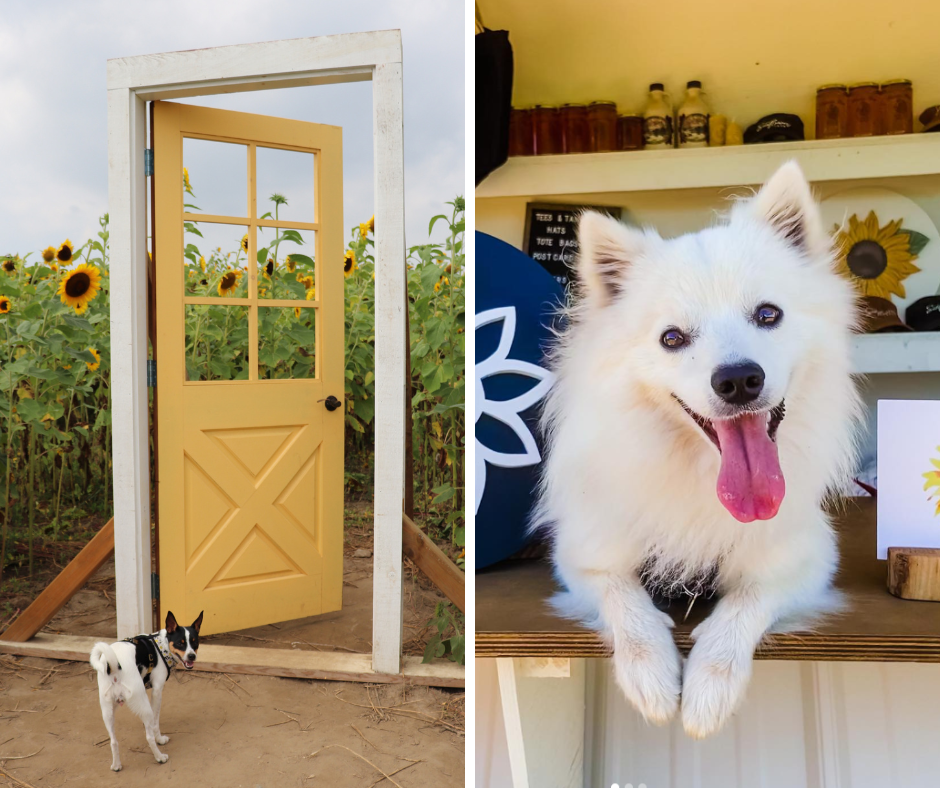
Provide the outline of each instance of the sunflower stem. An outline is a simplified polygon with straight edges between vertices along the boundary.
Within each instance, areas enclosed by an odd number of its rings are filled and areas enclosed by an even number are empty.
[[[28,560],[29,576],[33,578],[34,568],[33,543],[35,532],[35,447],[36,436],[34,424],[30,423],[29,427],[28,466],[28,485],[29,489],[28,498]]]

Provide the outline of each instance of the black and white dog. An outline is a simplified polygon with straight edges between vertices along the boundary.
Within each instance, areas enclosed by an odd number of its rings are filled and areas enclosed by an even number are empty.
[[[114,706],[126,704],[143,722],[148,743],[157,762],[165,763],[169,757],[160,751],[157,745],[165,745],[170,738],[160,733],[159,720],[163,689],[174,664],[179,663],[188,671],[194,667],[198,645],[198,636],[203,618],[203,613],[188,627],[179,626],[172,612],[168,612],[165,629],[151,635],[139,635],[111,644],[96,642],[90,656],[90,663],[97,672],[99,697],[103,719],[109,735],[113,759],[111,769],[118,772],[122,767],[114,727]],[[152,707],[148,702],[146,692],[147,688],[152,688]]]

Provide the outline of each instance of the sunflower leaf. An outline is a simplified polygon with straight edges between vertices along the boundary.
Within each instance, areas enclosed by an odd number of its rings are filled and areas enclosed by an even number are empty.
[[[84,318],[69,314],[63,315],[63,319],[66,324],[74,328],[91,332],[93,329],[91,324]]]
[[[190,222],[184,222],[184,227],[185,231],[198,235],[200,237],[204,237],[200,231],[197,228],[194,223]]]
[[[73,358],[80,361],[93,364],[98,362],[94,355],[88,350],[81,350],[77,351],[67,347],[63,349]]]
[[[447,222],[447,216],[442,214],[443,215],[437,215],[433,217],[430,221],[428,234],[431,235],[433,228],[436,223],[438,219],[443,219]]]
[[[919,255],[929,241],[929,237],[919,232],[902,228],[897,232],[901,233],[905,233],[909,235],[909,243],[910,253],[915,256]]]
[[[293,262],[304,265],[309,266],[313,266],[314,262],[312,258],[308,256],[301,254],[295,253],[291,253],[289,256]]]

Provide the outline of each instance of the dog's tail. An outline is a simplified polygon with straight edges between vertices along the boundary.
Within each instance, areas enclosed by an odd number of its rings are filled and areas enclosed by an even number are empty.
[[[98,642],[94,646],[90,656],[90,665],[101,674],[107,676],[111,676],[113,681],[120,681],[121,674],[120,673],[121,667],[116,654],[110,646],[104,642]]]

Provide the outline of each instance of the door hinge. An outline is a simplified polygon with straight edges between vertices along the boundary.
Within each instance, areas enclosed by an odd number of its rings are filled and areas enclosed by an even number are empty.
[[[153,600],[159,600],[160,596],[159,589],[160,591],[159,579],[159,575],[156,573],[151,573],[151,594]]]
[[[155,388],[157,379],[156,363],[155,359],[147,359],[147,384],[148,388]]]
[[[153,174],[154,161],[153,158],[153,149],[146,148],[144,154],[145,176],[152,176]]]

